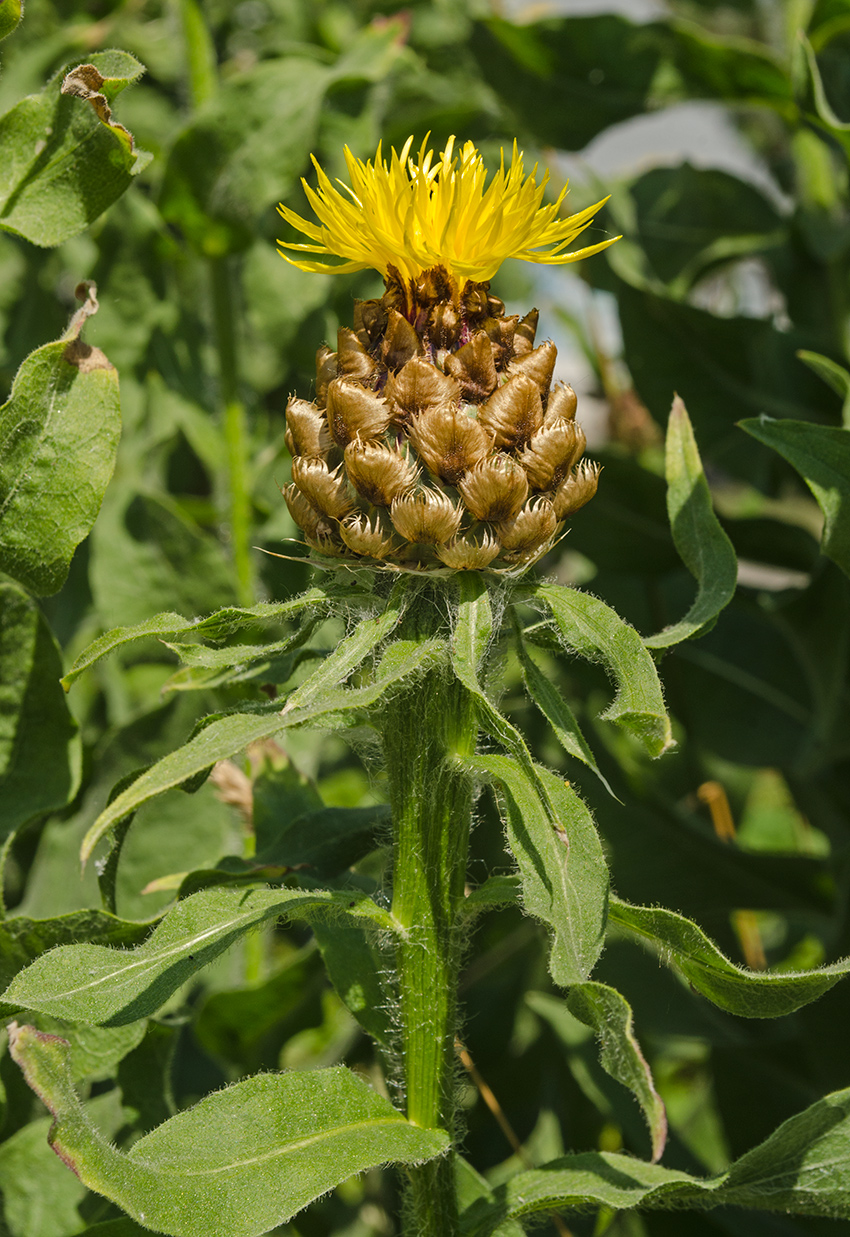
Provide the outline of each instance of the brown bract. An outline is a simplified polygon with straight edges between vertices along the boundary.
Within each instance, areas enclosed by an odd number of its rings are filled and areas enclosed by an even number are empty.
[[[286,440],[293,455],[292,484],[284,492],[289,511],[311,548],[321,555],[371,563],[376,569],[521,571],[550,546],[562,521],[594,496],[600,469],[580,462],[586,439],[575,421],[576,397],[571,387],[553,381],[556,353],[551,342],[535,346],[536,309],[522,318],[510,315],[484,284],[468,283],[462,288],[442,270],[434,269],[406,282],[392,270],[382,300],[355,303],[353,326],[339,329],[336,352],[324,346],[317,355],[316,400],[289,399]]]

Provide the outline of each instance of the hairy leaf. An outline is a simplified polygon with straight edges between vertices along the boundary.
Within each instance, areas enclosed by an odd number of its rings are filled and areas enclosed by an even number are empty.
[[[560,637],[567,648],[590,660],[601,660],[617,687],[615,698],[602,717],[620,725],[638,737],[651,755],[658,756],[672,744],[670,721],[666,711],[656,668],[637,632],[600,600],[579,590],[541,582],[534,588],[530,599],[540,601],[552,614]]]
[[[41,347],[24,360],[15,378],[9,400],[0,410],[0,567],[39,595],[53,594],[64,584],[76,546],[87,536],[95,520],[114,467],[121,426],[117,373],[102,352],[79,340],[83,322],[98,307],[90,284],[86,292],[87,300],[61,339]]]
[[[21,19],[23,6],[22,0],[0,0],[0,39],[4,39],[15,30]]]
[[[667,507],[675,544],[683,561],[698,583],[697,597],[684,618],[643,642],[650,648],[665,648],[702,634],[711,628],[720,612],[733,598],[737,580],[737,561],[734,549],[715,514],[690,420],[683,402],[678,396],[674,400],[668,424],[666,444]]]
[[[800,473],[820,506],[825,519],[821,550],[839,565],[846,574],[850,576],[850,433],[849,429],[823,426],[799,421],[779,421],[763,416],[740,422],[740,427],[754,438],[775,450]]]
[[[27,97],[0,118],[0,226],[40,246],[54,246],[84,230],[128,188],[134,176],[150,162],[150,154],[136,150],[131,134],[112,119],[109,103],[120,90],[136,81],[145,70],[133,56],[121,50],[94,53],[85,65],[68,74],[60,70],[40,94]]]
[[[307,1204],[353,1174],[386,1162],[419,1163],[443,1152],[450,1141],[444,1132],[414,1127],[382,1097],[344,1068],[260,1075],[209,1096],[144,1136],[123,1156],[88,1120],[71,1084],[65,1041],[22,1027],[11,1032],[12,1051],[28,1081],[53,1114],[52,1141],[54,1148],[87,1186],[117,1203],[134,1219],[155,1230],[178,1237],[208,1237],[213,1216],[217,1237],[257,1237],[291,1218]]]

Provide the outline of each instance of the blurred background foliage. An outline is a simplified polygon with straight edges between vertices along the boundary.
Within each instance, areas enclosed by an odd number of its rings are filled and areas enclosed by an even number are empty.
[[[592,590],[647,635],[683,614],[693,592],[668,530],[662,432],[675,391],[687,402],[718,513],[741,561],[738,594],[709,635],[668,652],[661,667],[679,747],[654,764],[597,716],[608,689],[600,670],[552,656],[545,666],[575,708],[618,800],[564,756],[522,695],[518,666],[506,664],[507,702],[542,758],[576,782],[594,810],[621,897],[675,908],[699,922],[733,958],[757,967],[811,966],[850,953],[850,719],[847,688],[850,546],[846,446],[850,312],[850,3],[846,0],[697,0],[509,9],[472,0],[411,0],[404,9],[368,0],[28,0],[23,22],[3,46],[0,106],[4,111],[65,67],[112,47],[133,54],[147,72],[115,101],[115,115],[154,158],[106,213],[52,250],[0,234],[0,380],[6,391],[25,356],[62,332],[80,279],[95,280],[101,307],[85,332],[119,370],[123,429],[114,475],[92,535],[78,548],[63,588],[43,601],[32,639],[31,718],[41,755],[35,772],[6,774],[4,967],[9,974],[57,938],[33,923],[100,907],[96,869],[78,877],[78,844],[117,781],[180,744],[206,711],[275,692],[275,662],[221,685],[210,666],[178,674],[169,648],[151,641],[97,665],[62,703],[50,627],[67,663],[100,632],[168,609],[193,616],[237,600],[286,599],[309,581],[279,489],[289,478],[282,414],[289,392],[312,393],[315,350],[351,319],[353,298],[380,294],[380,278],[304,275],[275,256],[279,199],[301,212],[310,152],[340,175],[344,143],[363,158],[412,134],[472,138],[492,161],[513,140],[551,169],[553,190],[572,173],[571,209],[612,195],[590,238],[624,234],[605,255],[541,278],[508,264],[493,284],[512,312],[542,306],[541,332],[562,344],[561,379],[576,379],[602,484],[542,570]],[[110,1134],[129,1140],[213,1088],[258,1069],[351,1063],[379,1079],[373,1049],[329,984],[309,930],[269,930],[231,952],[146,1026],[78,1037],[78,1076]],[[552,997],[542,930],[515,911],[487,916],[472,937],[463,982],[467,1049],[480,1074],[464,1076],[468,1159],[496,1183],[513,1167],[585,1148],[649,1150],[639,1114],[625,1090],[600,1071],[589,1033]],[[701,1174],[717,1171],[826,1091],[850,1085],[850,986],[778,1022],[750,1022],[716,1011],[631,942],[609,944],[598,976],[626,994],[672,1122],[666,1165]],[[138,814],[124,846],[115,889],[119,917],[146,922],[168,903],[185,874],[252,851],[254,833],[292,816],[292,802],[368,808],[382,801],[380,772],[340,743],[297,734],[286,752],[270,745],[223,769],[192,796],[174,790]],[[118,1214],[79,1184],[47,1147],[45,1113],[3,1054],[0,1183],[10,1237],[71,1237]],[[664,155],[616,177],[599,170],[598,144],[666,117],[686,129],[699,100],[735,140],[738,170]],[[793,1237],[843,1231],[846,1223],[724,1211],[699,1216],[607,1214],[569,1218],[574,1235]],[[390,1237],[396,1200],[394,1175],[371,1173],[316,1204],[280,1233],[313,1237]],[[509,869],[493,804],[480,801],[471,878]],[[356,870],[380,881],[385,859],[371,830]],[[481,1093],[483,1077],[517,1140],[513,1148]],[[339,633],[326,624],[316,646],[331,649]],[[806,423],[789,448],[782,421]]]

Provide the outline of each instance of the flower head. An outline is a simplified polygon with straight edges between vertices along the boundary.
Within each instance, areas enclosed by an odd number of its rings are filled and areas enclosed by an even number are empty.
[[[537,183],[537,164],[526,178],[522,153],[514,142],[511,163],[506,169],[504,158],[489,184],[481,155],[470,141],[455,151],[455,138],[451,136],[436,162],[424,139],[416,162],[409,156],[414,138],[409,137],[399,154],[393,148],[388,166],[379,143],[374,162],[357,160],[347,146],[344,152],[352,186],[339,182],[345,193],[338,191],[314,157],[318,180],[317,191],[301,181],[319,224],[311,222],[281,204],[279,210],[284,219],[309,238],[309,243],[279,242],[281,255],[301,270],[319,272],[352,272],[372,267],[386,277],[392,268],[405,280],[415,280],[422,272],[442,266],[463,290],[465,283],[488,281],[508,257],[549,265],[569,263],[596,253],[613,243],[613,238],[570,252],[565,251],[590,223],[603,201],[565,218],[558,217],[567,190],[566,186],[553,204],[542,204],[548,173]],[[290,257],[284,251],[344,259],[336,265],[306,257]]]

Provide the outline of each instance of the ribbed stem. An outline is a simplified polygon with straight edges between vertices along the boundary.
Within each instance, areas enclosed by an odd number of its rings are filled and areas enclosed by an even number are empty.
[[[407,933],[397,952],[404,1079],[408,1118],[421,1127],[445,1129],[454,1135],[455,1109],[455,1053],[458,975],[462,942],[457,924],[464,889],[472,806],[472,781],[459,767],[458,757],[472,755],[477,733],[475,714],[467,693],[443,668],[435,668],[387,706],[384,715],[383,739],[394,825],[393,914]],[[404,1225],[407,1237],[455,1237],[458,1222],[451,1156],[410,1170]]]
[[[227,461],[230,538],[240,604],[250,605],[254,599],[252,561],[250,545],[251,509],[247,476],[248,470],[248,436],[246,412],[239,391],[237,345],[237,325],[235,308],[236,288],[229,257],[223,256],[209,259],[215,333],[218,355]]]

